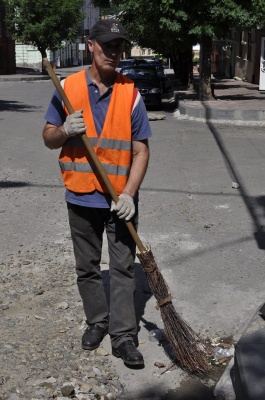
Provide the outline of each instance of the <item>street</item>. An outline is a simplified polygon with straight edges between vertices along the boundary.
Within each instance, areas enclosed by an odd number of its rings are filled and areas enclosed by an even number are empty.
[[[204,338],[229,338],[235,343],[259,306],[265,301],[264,288],[265,210],[265,133],[263,127],[214,124],[178,119],[173,116],[174,105],[165,103],[163,110],[156,113],[166,115],[164,120],[150,121],[154,137],[150,141],[151,154],[149,168],[140,192],[140,215],[139,234],[144,243],[151,246],[156,261],[171,291],[175,308],[195,331]],[[79,344],[84,326],[83,313],[75,284],[74,264],[64,196],[64,190],[57,161],[59,151],[46,149],[41,138],[45,112],[54,89],[50,81],[31,82],[0,82],[0,134],[1,138],[0,157],[1,177],[0,181],[1,285],[0,299],[1,325],[0,332],[2,357],[1,366],[0,398],[7,399],[11,393],[15,393],[11,400],[35,398],[32,379],[54,377],[57,363],[49,361],[63,350],[64,354],[70,353],[75,360],[81,350],[68,349],[64,335],[71,335],[75,347]],[[155,299],[150,294],[138,308],[140,324],[139,336],[140,348],[146,360],[146,369],[132,372],[125,368],[121,360],[108,355],[108,362],[115,370],[126,393],[120,399],[212,400],[213,379],[204,379],[202,385],[179,368],[161,375],[162,371],[154,366],[154,362],[161,361],[169,365],[170,361],[161,347],[149,340],[147,321],[163,328],[159,312],[155,308]],[[63,332],[56,336],[56,348],[50,356],[53,331],[59,323],[65,327]],[[72,307],[58,311],[58,303],[63,302],[68,295],[72,300]],[[137,259],[138,293],[142,292],[143,280]],[[103,250],[102,269],[106,274],[108,261],[107,248]],[[105,337],[102,347],[111,353],[109,338]],[[31,351],[27,354],[26,346],[33,346],[34,358]],[[62,376],[64,368],[58,367],[57,376]],[[63,380],[72,373],[68,367]],[[40,390],[38,399],[47,398]],[[39,371],[36,366],[36,361],[44,367]],[[30,397],[22,397],[22,393],[30,393]],[[23,349],[22,363],[20,345]],[[63,362],[60,355],[58,365]]]

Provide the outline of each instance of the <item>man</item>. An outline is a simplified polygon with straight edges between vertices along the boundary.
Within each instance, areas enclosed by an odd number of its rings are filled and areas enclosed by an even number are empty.
[[[127,366],[144,366],[143,356],[136,347],[137,326],[134,305],[134,293],[135,289],[134,272],[135,244],[126,226],[125,220],[130,220],[137,228],[138,214],[138,190],[145,175],[149,157],[148,139],[151,135],[147,113],[142,99],[133,82],[115,71],[121,57],[127,37],[125,29],[117,20],[99,20],[91,29],[88,44],[92,57],[92,65],[89,69],[81,71],[66,78],[62,83],[67,96],[76,112],[69,116],[56,90],[45,116],[46,122],[43,132],[44,144],[51,149],[62,148],[59,159],[62,175],[66,188],[66,200],[76,262],[77,284],[82,300],[88,326],[82,337],[82,349],[91,350],[97,348],[106,334],[110,335],[113,355],[121,357]],[[79,135],[84,133],[88,136],[119,198],[117,205],[112,201],[89,158],[88,153]],[[103,230],[105,229],[108,241],[110,284],[110,304],[108,308],[100,270]]]

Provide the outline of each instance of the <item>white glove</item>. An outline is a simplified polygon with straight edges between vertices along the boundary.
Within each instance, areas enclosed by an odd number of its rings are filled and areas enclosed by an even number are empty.
[[[83,110],[79,110],[67,116],[66,120],[63,125],[64,130],[67,135],[69,136],[73,136],[79,134],[85,133],[86,132],[86,128],[82,114]]]
[[[117,216],[121,219],[126,219],[124,220],[129,221],[135,213],[135,207],[133,198],[130,195],[126,194],[122,194],[120,195],[119,196],[119,200],[116,204],[113,200],[112,202],[110,211],[115,211],[117,212]]]

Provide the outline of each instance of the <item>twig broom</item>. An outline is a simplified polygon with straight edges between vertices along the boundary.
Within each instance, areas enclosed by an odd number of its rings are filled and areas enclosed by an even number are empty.
[[[146,248],[141,241],[133,225],[130,221],[125,221],[128,229],[135,242],[138,249],[137,256],[142,266],[153,294],[157,301],[157,308],[160,310],[165,329],[165,335],[169,342],[173,354],[182,367],[195,374],[204,374],[208,369],[208,365],[206,353],[206,346],[198,336],[179,315],[175,310],[172,302],[172,298],[167,285],[156,263],[151,250]],[[81,137],[88,151],[89,155],[95,166],[102,180],[115,203],[117,203],[119,199],[113,187],[86,134],[83,134]],[[70,114],[75,112],[68,99],[49,61],[45,57],[43,63],[49,74],[65,105]]]

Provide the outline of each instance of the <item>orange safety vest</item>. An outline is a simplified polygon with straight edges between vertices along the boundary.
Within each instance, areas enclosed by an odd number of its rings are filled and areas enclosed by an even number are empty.
[[[87,127],[86,135],[89,139],[111,182],[117,194],[122,193],[127,181],[132,160],[132,145],[131,118],[132,102],[134,90],[134,83],[123,75],[118,74],[114,84],[103,128],[99,138],[97,134],[90,105],[86,76],[86,71],[84,70],[65,78],[64,90],[69,100],[75,110],[83,110],[84,121]],[[81,138],[77,136],[69,138],[63,146],[59,158],[59,162],[64,183],[68,190],[78,193],[88,193],[97,190],[106,194],[107,190],[94,173],[94,168],[86,148]],[[69,114],[65,108],[66,114]]]

